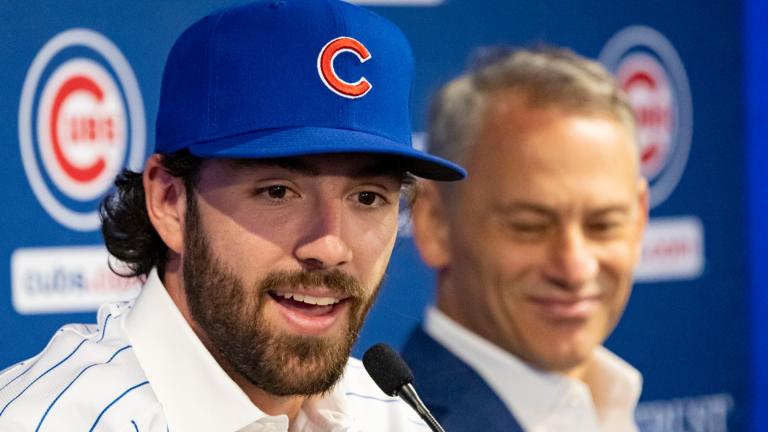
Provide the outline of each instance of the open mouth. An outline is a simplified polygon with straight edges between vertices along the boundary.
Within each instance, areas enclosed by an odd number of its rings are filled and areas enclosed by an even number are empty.
[[[270,296],[278,303],[285,307],[298,310],[308,315],[315,316],[321,316],[330,313],[340,303],[348,301],[348,298],[342,299],[331,297],[318,297],[304,294],[292,293],[281,293],[269,291]]]
[[[350,303],[350,297],[343,297],[317,296],[298,293],[269,291],[269,296],[278,304],[282,315],[293,330],[301,334],[314,335],[323,334],[334,326]]]

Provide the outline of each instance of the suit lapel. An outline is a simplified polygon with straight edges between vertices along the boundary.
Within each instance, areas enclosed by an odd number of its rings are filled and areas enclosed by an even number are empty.
[[[435,341],[419,327],[414,330],[408,340],[403,351],[403,356],[413,371],[415,379],[414,384],[421,397],[432,412],[448,432],[481,431],[522,432],[522,429],[503,403],[477,373]]]

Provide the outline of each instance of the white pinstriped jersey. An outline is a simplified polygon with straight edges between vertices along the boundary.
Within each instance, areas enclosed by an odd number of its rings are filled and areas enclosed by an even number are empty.
[[[104,305],[99,311],[96,325],[71,324],[60,329],[40,354],[0,372],[0,432],[32,431],[221,432],[321,431],[326,432],[378,431],[399,432],[411,431],[428,432],[428,428],[406,404],[382,393],[368,376],[358,360],[350,359],[341,381],[326,395],[307,399],[296,419],[289,425],[287,416],[269,416],[259,410],[219,366],[188,325],[153,272],[135,302]]]

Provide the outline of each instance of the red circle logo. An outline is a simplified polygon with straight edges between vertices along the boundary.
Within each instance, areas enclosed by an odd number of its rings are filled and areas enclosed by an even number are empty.
[[[146,131],[144,108],[139,86],[130,64],[116,45],[103,35],[85,28],[75,28],[59,33],[42,46],[29,67],[22,89],[18,114],[19,147],[27,180],[38,202],[53,219],[67,228],[79,231],[97,230],[100,225],[98,206],[101,199],[110,188],[116,175],[125,167],[135,171],[141,168],[145,157]]]
[[[127,119],[122,96],[115,81],[101,65],[88,59],[80,58],[65,62],[54,71],[42,91],[37,117],[38,136],[40,141],[39,147],[44,166],[55,184],[62,192],[74,199],[83,200],[93,199],[103,194],[122,167],[128,143],[126,131]]]
[[[607,42],[600,55],[600,61],[615,74],[618,84],[626,93],[636,118],[636,136],[641,158],[641,172],[648,180],[650,188],[650,207],[654,208],[662,203],[674,192],[686,169],[693,131],[693,111],[690,90],[684,65],[672,44],[659,31],[643,26],[630,26],[620,31]]]
[[[616,72],[618,83],[627,95],[636,117],[638,145],[639,144],[643,175],[650,179],[654,179],[666,165],[671,154],[672,144],[674,137],[675,111],[668,77],[662,66],[652,57],[643,53],[635,53],[623,59]]]

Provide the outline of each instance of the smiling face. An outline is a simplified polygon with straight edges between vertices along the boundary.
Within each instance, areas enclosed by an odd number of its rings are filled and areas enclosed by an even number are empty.
[[[417,243],[426,262],[439,270],[438,307],[459,323],[539,369],[577,375],[617,323],[629,298],[633,270],[639,258],[642,232],[647,218],[647,195],[645,182],[638,177],[637,157],[631,132],[610,116],[565,113],[555,108],[529,109],[523,99],[503,93],[490,100],[489,106],[465,160],[469,175],[466,182],[427,194],[414,211],[428,216],[414,218]]]
[[[262,390],[277,396],[317,394],[330,388],[341,375],[352,345],[381,282],[396,238],[399,194],[401,183],[400,174],[373,156],[316,156],[267,162],[211,160],[204,163],[193,196],[188,199],[184,231],[183,280],[193,327],[214,353],[224,358],[236,371]]]

